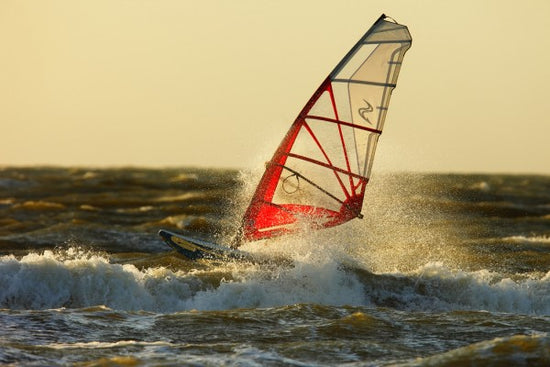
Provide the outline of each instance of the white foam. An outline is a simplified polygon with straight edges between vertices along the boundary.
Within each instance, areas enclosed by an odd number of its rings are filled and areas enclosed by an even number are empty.
[[[211,310],[233,308],[270,307],[301,303],[310,303],[330,305],[363,304],[365,299],[361,284],[355,279],[337,268],[334,264],[322,264],[298,263],[292,268],[280,268],[271,274],[259,269],[256,271],[243,273],[233,281],[223,282],[218,288],[198,293],[185,302],[185,309]]]
[[[158,347],[167,347],[174,346],[174,344],[168,342],[162,341],[147,342],[143,341],[129,340],[120,340],[115,342],[100,342],[96,341],[92,342],[61,343],[55,343],[45,344],[48,348],[64,350],[71,349],[105,349],[121,347],[134,346],[138,346],[145,347],[149,346]]]
[[[330,252],[322,246],[329,247],[330,243],[315,242],[317,251],[308,251],[313,244],[288,241],[287,246],[294,248],[294,266],[257,265],[241,263],[229,263],[199,271],[175,271],[162,267],[151,268],[140,270],[133,265],[112,264],[105,256],[80,252],[74,248],[62,254],[46,251],[42,254],[31,254],[18,259],[13,256],[0,257],[0,308],[26,309],[79,308],[101,305],[120,310],[143,310],[157,312],[173,312],[196,309],[201,310],[219,310],[240,308],[273,307],[301,303],[310,303],[326,305],[372,305],[396,307],[402,309],[426,311],[479,310],[510,313],[550,315],[550,273],[511,277],[486,270],[473,271],[457,270],[440,263],[429,263],[411,272],[380,273],[364,277],[354,271],[344,270],[341,265],[343,258],[334,250]]]
[[[73,257],[47,251],[42,254],[30,254],[19,260],[12,256],[0,257],[0,307],[11,308],[46,309],[65,307],[76,308],[103,305],[113,309],[132,310],[144,310],[167,312],[194,309],[209,310],[248,307],[266,307],[298,303],[343,304],[361,304],[364,298],[360,283],[338,269],[335,263],[297,263],[295,267],[272,267],[267,269],[258,265],[230,264],[204,271],[184,272],[175,272],[163,267],[145,269],[141,271],[131,264],[111,264],[106,258],[99,255],[75,253]],[[227,280],[221,279],[220,286],[211,278],[220,277],[219,273],[231,275]]]
[[[512,279],[501,274],[484,270],[470,272],[461,270],[452,269],[440,263],[429,263],[406,276],[415,283],[404,283],[391,289],[380,288],[372,291],[380,303],[386,297],[392,297],[401,301],[405,308],[418,310],[429,311],[479,310],[497,312],[527,314],[550,315],[550,272],[543,275],[528,274],[522,278]],[[393,276],[404,277],[402,273]]]

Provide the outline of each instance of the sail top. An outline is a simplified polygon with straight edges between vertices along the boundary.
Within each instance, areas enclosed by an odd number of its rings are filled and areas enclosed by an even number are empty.
[[[405,52],[410,48],[412,39],[406,26],[397,23],[382,15],[337,65],[315,92],[299,114],[269,162],[243,219],[241,231],[244,241],[250,241],[272,237],[308,228],[324,228],[338,225],[356,217],[360,217],[366,185],[369,179],[378,138],[382,131],[392,91],[395,87]]]

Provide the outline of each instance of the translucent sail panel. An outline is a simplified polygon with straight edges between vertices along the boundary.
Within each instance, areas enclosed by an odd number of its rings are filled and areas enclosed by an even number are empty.
[[[286,161],[279,192],[280,195],[273,198],[274,202],[280,202],[294,201],[319,207],[324,207],[338,212],[345,201],[356,193],[357,177],[351,169],[348,157],[355,158],[355,149],[353,145],[347,146],[343,144],[343,140],[338,138],[340,134],[338,125],[321,120],[311,119],[306,119],[303,124],[292,148],[288,154],[289,158]],[[289,182],[295,182],[299,184],[294,190],[288,190],[287,187]],[[284,175],[295,177],[285,181]],[[285,195],[291,191],[293,195]]]
[[[331,74],[332,87],[340,115],[355,125],[382,131],[389,104],[391,93],[395,87],[398,75],[404,55],[411,45],[411,37],[406,27],[381,19],[373,27],[356,45]],[[378,137],[374,137],[360,129],[356,129],[354,140],[357,152],[357,172],[368,178],[371,172],[374,150]]]
[[[305,228],[324,228],[338,225],[360,216],[366,186],[371,169],[377,142],[383,126],[391,93],[395,85],[403,57],[412,42],[406,27],[387,20],[383,15],[349,52],[311,97],[292,125],[266,169],[243,219],[242,232],[244,240],[256,240],[293,232]]]
[[[319,97],[311,106],[309,110],[308,115],[314,116],[318,116],[332,119],[336,119],[340,116],[337,116],[337,110],[335,107],[333,99],[329,91],[324,91]]]
[[[349,101],[349,106],[352,122],[377,129],[382,130],[386,112],[388,107],[391,93],[395,87],[398,73],[404,53],[410,44],[405,45],[389,43],[377,46],[373,52],[349,79],[335,78],[334,83],[345,84],[347,91],[347,96],[342,94],[338,95],[338,101]],[[342,93],[342,87],[337,90]]]

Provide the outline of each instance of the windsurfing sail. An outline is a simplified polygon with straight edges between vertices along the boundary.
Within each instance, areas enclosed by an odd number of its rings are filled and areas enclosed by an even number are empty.
[[[301,230],[305,227],[324,228],[339,225],[356,217],[360,218],[366,186],[369,180],[377,141],[382,131],[392,91],[395,87],[405,53],[411,46],[412,38],[406,26],[397,23],[383,14],[348,53],[322,83],[301,111],[269,162],[244,216],[241,229],[242,241],[252,241],[268,238]]]

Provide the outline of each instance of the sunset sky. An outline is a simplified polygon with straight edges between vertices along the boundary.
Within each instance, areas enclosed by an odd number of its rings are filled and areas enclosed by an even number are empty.
[[[161,0],[1,0],[0,5],[0,122],[1,126],[0,165],[141,166],[155,167],[178,166],[249,168],[267,160],[306,101],[330,71],[382,12],[408,26],[413,38],[393,96],[374,165],[374,171],[496,172],[550,174],[550,0],[508,1],[470,0],[452,1],[371,1],[209,0],[205,1]]]

